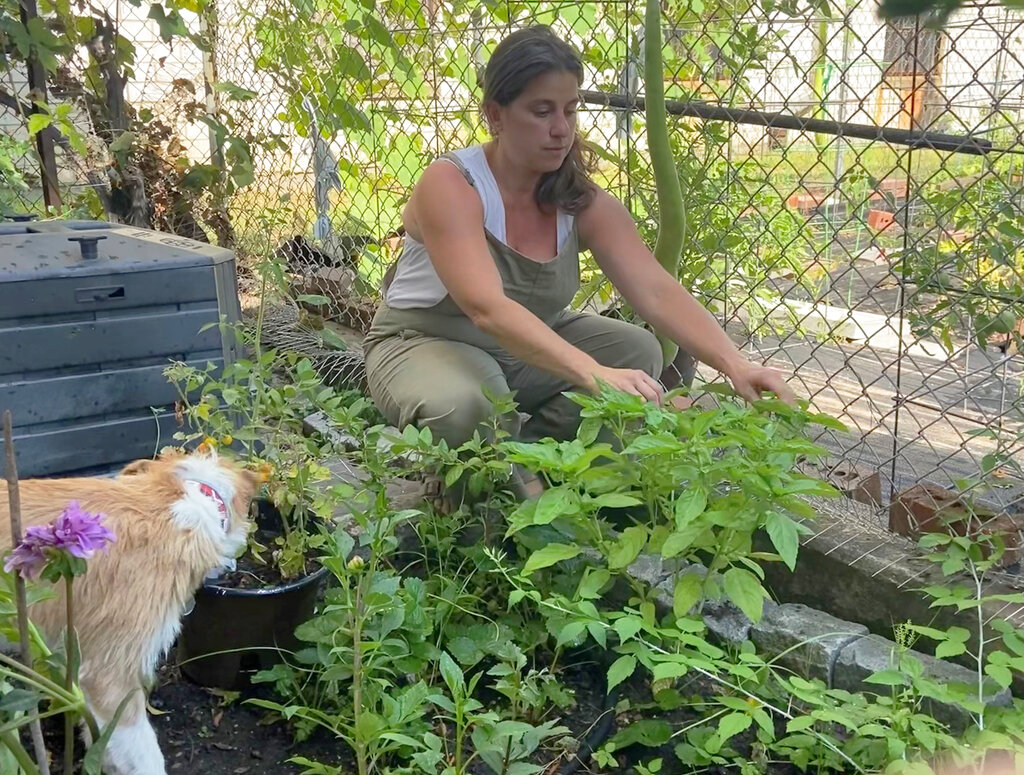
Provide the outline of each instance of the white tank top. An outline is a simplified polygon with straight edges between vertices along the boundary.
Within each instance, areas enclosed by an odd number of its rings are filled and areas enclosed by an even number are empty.
[[[403,239],[402,252],[391,283],[385,294],[385,301],[389,307],[397,309],[428,308],[435,305],[445,298],[447,291],[435,270],[424,245],[407,233]],[[452,152],[468,171],[475,189],[481,197],[483,208],[485,229],[500,242],[506,244],[505,208],[496,181],[487,161],[482,144]],[[560,251],[572,231],[574,217],[569,213],[559,210],[557,217],[557,250]]]

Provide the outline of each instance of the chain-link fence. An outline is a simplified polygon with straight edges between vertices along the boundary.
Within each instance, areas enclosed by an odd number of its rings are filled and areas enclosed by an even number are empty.
[[[666,80],[676,161],[688,209],[683,278],[750,354],[788,372],[797,391],[851,428],[823,439],[846,469],[880,475],[879,487],[866,486],[881,519],[893,494],[921,480],[949,486],[984,477],[999,508],[1012,508],[1020,495],[1022,359],[1018,348],[1024,311],[1024,15],[995,4],[968,5],[939,30],[920,17],[884,23],[868,0],[816,3],[812,9],[781,2],[673,0],[663,4]],[[355,330],[367,325],[382,273],[400,250],[400,210],[422,168],[443,151],[486,139],[478,117],[478,74],[498,39],[529,23],[548,23],[582,50],[587,69],[581,129],[601,154],[599,182],[628,204],[651,245],[658,226],[639,97],[643,95],[643,4],[637,0],[549,2],[294,0],[210,0],[197,6],[155,6],[147,12],[126,2],[95,3],[50,80],[51,98],[74,105],[66,120],[85,135],[84,150],[57,143],[63,206],[218,241],[236,248],[244,265],[275,256],[293,273],[299,291],[331,297],[330,312]],[[4,123],[15,131],[0,149],[0,206],[38,210],[39,166],[24,144],[26,118],[9,98]],[[580,300],[605,314],[630,314],[588,258]],[[26,96],[27,72],[8,50],[5,93]]]

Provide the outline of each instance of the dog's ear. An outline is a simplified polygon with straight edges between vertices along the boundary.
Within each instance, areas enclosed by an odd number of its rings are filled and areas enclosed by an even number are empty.
[[[264,479],[258,472],[245,468],[241,468],[240,473],[244,488],[250,499],[259,491],[263,483]]]
[[[148,459],[140,459],[131,462],[122,468],[118,475],[121,476],[132,476],[146,473],[155,461]]]

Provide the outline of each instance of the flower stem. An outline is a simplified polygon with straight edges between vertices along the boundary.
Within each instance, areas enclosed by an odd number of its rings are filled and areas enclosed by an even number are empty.
[[[354,737],[356,752],[358,775],[367,775],[367,767],[366,742],[362,736],[362,727],[360,720],[362,714],[363,692],[362,630],[363,620],[363,586],[366,575],[360,575],[356,585],[352,634],[353,640],[353,660],[352,664],[353,678]]]
[[[73,578],[69,575],[65,578],[66,594],[66,642],[65,655],[66,667],[64,688],[70,695],[73,689],[77,659],[73,659],[75,643],[73,612],[73,598],[72,594]],[[64,775],[72,775],[74,764],[74,714],[70,711],[65,713],[64,736]]]
[[[31,669],[26,667],[16,660],[0,653],[0,664],[7,665],[14,669],[7,671],[0,671],[0,675],[9,675],[51,694],[69,705],[77,705],[80,699],[73,693],[66,692],[64,688]]]
[[[971,573],[975,583],[975,604],[978,623],[978,649],[976,657],[977,687],[977,697],[979,705],[979,711],[976,719],[979,730],[984,731],[985,727],[985,705],[984,672],[985,660],[984,615],[981,603],[983,595],[982,580],[979,576],[976,564],[971,561],[970,566]]]

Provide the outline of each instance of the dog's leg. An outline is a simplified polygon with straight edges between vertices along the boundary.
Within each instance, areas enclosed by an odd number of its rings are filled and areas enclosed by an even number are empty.
[[[83,692],[89,700],[90,708],[101,730],[108,724],[115,714],[118,706],[128,693],[132,694],[107,744],[103,757],[104,772],[113,775],[166,775],[165,762],[154,730],[147,716],[145,696],[141,686],[115,682],[89,687],[83,681]],[[90,693],[89,688],[98,690]]]

